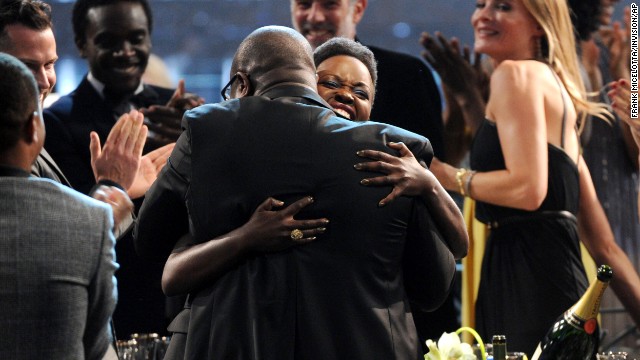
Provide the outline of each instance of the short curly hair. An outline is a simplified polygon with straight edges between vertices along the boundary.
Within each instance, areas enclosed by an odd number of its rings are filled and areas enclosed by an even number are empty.
[[[123,2],[137,3],[141,5],[147,18],[148,28],[149,34],[151,34],[153,26],[153,18],[150,6],[147,0],[77,0],[73,6],[72,15],[72,22],[75,39],[82,39],[86,31],[88,24],[87,15],[91,8],[116,4]]]
[[[316,68],[325,60],[332,57],[342,55],[353,57],[362,62],[367,68],[371,76],[374,88],[375,89],[377,81],[377,64],[374,56],[370,49],[356,41],[341,37],[335,37],[318,46],[314,52],[314,61]]]
[[[599,18],[602,11],[601,0],[568,0],[567,3],[570,9],[571,17],[577,39],[582,40],[586,40],[590,39],[592,34],[599,28],[600,24]]]

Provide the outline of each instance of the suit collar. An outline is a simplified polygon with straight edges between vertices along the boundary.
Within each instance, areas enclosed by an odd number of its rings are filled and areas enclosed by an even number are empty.
[[[331,109],[330,105],[325,101],[314,91],[306,87],[298,85],[281,85],[272,88],[261,94],[261,95],[269,98],[273,100],[274,99],[286,97],[298,97],[303,98],[309,101],[315,105],[323,107],[329,109]]]
[[[165,103],[160,94],[156,89],[161,89],[141,82],[134,95],[126,98],[122,100],[132,103],[137,108],[142,108]],[[88,73],[78,87],[78,91],[83,94],[92,93],[91,97],[98,97],[101,103],[103,103],[107,105],[109,112],[114,104],[105,99],[104,94],[103,95],[104,86],[101,82],[93,77],[91,73]]]
[[[29,177],[30,175],[29,173],[22,169],[10,166],[4,165],[0,165],[0,177]]]
[[[71,187],[70,183],[56,163],[49,154],[43,146],[40,152],[37,160],[35,161],[40,161],[47,165],[49,169],[53,174],[51,175],[57,176],[57,180],[64,185]],[[40,175],[46,175],[45,173]]]
[[[100,96],[104,99],[105,97],[104,93],[105,85],[99,80],[90,72],[89,72],[86,77],[88,82],[89,82]],[[143,92],[144,86],[143,82],[141,81],[135,91],[133,95],[137,95]]]

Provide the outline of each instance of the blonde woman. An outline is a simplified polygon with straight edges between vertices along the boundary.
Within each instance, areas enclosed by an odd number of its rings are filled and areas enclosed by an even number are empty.
[[[486,247],[476,308],[477,327],[485,340],[496,334],[507,334],[510,349],[532,353],[557,316],[569,307],[582,295],[588,284],[581,260],[578,232],[597,263],[609,263],[617,274],[612,286],[618,295],[625,293],[623,301],[639,318],[640,280],[625,255],[616,245],[601,207],[596,198],[589,172],[580,154],[578,130],[581,118],[586,115],[604,115],[603,106],[586,101],[579,74],[572,26],[565,0],[479,0],[471,19],[475,36],[475,51],[489,56],[495,68],[491,77],[490,94],[485,113],[486,118],[478,130],[471,151],[471,170],[455,168],[435,161],[432,170],[445,187],[476,199],[476,218],[492,227]]]

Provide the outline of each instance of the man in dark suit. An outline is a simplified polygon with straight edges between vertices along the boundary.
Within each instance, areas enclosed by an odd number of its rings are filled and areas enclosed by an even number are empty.
[[[104,143],[119,116],[133,109],[140,109],[145,115],[145,123],[150,128],[145,148],[145,153],[176,140],[180,131],[179,126],[184,107],[197,105],[196,97],[185,93],[183,84],[177,91],[143,84],[141,79],[147,64],[151,47],[152,15],[149,3],[145,0],[79,0],[74,3],[72,19],[76,45],[82,57],[86,58],[89,66],[89,72],[73,92],[61,98],[45,111],[44,117],[47,133],[46,147],[76,190],[86,193],[97,183],[92,170],[90,146],[92,132],[96,133],[100,143]],[[135,256],[130,234],[119,241],[116,249],[121,269],[117,272],[120,300],[114,316],[115,327],[120,335],[126,337],[133,332],[153,332],[162,333],[166,332],[165,298],[160,289],[161,267],[143,263]]]
[[[105,142],[109,133],[119,116],[131,110],[156,106],[164,111],[166,115],[173,115],[172,121],[179,124],[182,113],[164,105],[168,104],[174,94],[178,95],[174,90],[143,84],[141,78],[147,64],[151,45],[152,15],[147,0],[131,1],[116,0],[110,1],[80,0],[73,5],[73,24],[76,44],[82,57],[88,60],[89,72],[73,92],[61,98],[45,111],[45,122],[48,133],[46,147],[74,187],[81,192],[87,193],[95,183],[89,151],[90,132],[96,132],[101,142]],[[166,133],[157,133],[161,127],[147,120],[150,132],[144,153],[177,139],[177,132],[169,140]],[[146,118],[153,117],[154,111],[150,111]]]
[[[52,29],[51,10],[48,4],[37,0],[1,0],[0,5],[0,52],[5,52],[21,60],[32,72],[37,83],[39,91],[39,100],[42,105],[56,83],[56,75],[54,65],[57,59],[56,44]],[[135,173],[140,163],[140,153],[133,151],[128,152],[118,150],[106,143],[100,156],[93,157],[93,171],[97,179],[101,179],[99,186],[95,186],[89,195],[107,202],[112,206],[117,236],[132,224],[131,212],[132,208],[131,202],[126,193],[109,191],[115,195],[109,199],[103,198],[103,188],[118,186],[124,190],[133,182]],[[32,174],[39,177],[48,178],[68,186],[71,186],[64,174],[43,147],[31,169]],[[121,139],[121,134],[115,131],[110,137]],[[144,142],[144,136],[135,140]],[[123,123],[130,120],[123,118]],[[136,125],[142,127],[141,123]]]
[[[374,55],[377,62],[378,76],[375,105],[372,110],[371,120],[392,124],[427,137],[431,142],[436,157],[442,158],[444,154],[442,111],[441,95],[431,71],[423,61],[413,56],[367,45]],[[290,0],[292,24],[310,43],[314,49],[333,37],[345,37],[349,39],[360,41],[356,36],[357,24],[362,20],[369,0]]]
[[[187,307],[174,322],[175,331],[167,358],[266,359],[417,359],[422,356],[409,306],[410,300],[430,309],[439,305],[448,293],[456,269],[453,256],[424,220],[427,209],[421,201],[404,196],[383,207],[377,205],[390,188],[370,188],[360,185],[363,174],[354,169],[359,149],[372,149],[388,152],[387,141],[403,141],[421,162],[429,163],[433,154],[427,139],[393,126],[374,122],[356,123],[337,117],[317,93],[311,47],[299,33],[285,27],[267,27],[256,30],[242,42],[233,60],[229,87],[234,100],[199,107],[184,114],[183,131],[164,171],[146,195],[136,228],[136,249],[143,256],[164,262],[182,234],[190,231],[194,243],[203,243],[240,227],[263,200],[271,195],[288,203],[312,195],[315,202],[298,213],[302,219],[327,218],[331,221],[319,239],[303,246],[291,246],[316,235],[305,227],[288,229],[284,237],[269,244],[230,243],[231,236],[215,240],[221,250],[213,260],[224,270],[204,289],[192,293]]]
[[[36,83],[29,69],[16,58],[7,54],[0,54],[0,106],[3,110],[0,116],[0,227],[0,281],[3,287],[0,305],[4,310],[0,316],[0,359],[101,359],[107,351],[112,340],[109,322],[116,300],[114,272],[117,268],[114,251],[113,221],[110,207],[51,180],[31,177],[28,172],[43,146],[45,136]]]

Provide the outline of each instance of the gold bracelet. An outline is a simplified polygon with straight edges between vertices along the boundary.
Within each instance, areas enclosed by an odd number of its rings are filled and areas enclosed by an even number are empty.
[[[471,195],[470,188],[472,179],[476,173],[477,172],[473,170],[466,172],[466,178],[464,182],[464,188],[466,195],[466,196],[471,197]]]
[[[459,168],[461,169],[458,169],[455,175],[455,179],[458,186],[459,192],[461,194],[466,197],[466,194],[464,186],[463,177],[467,174],[468,170],[464,168]]]

